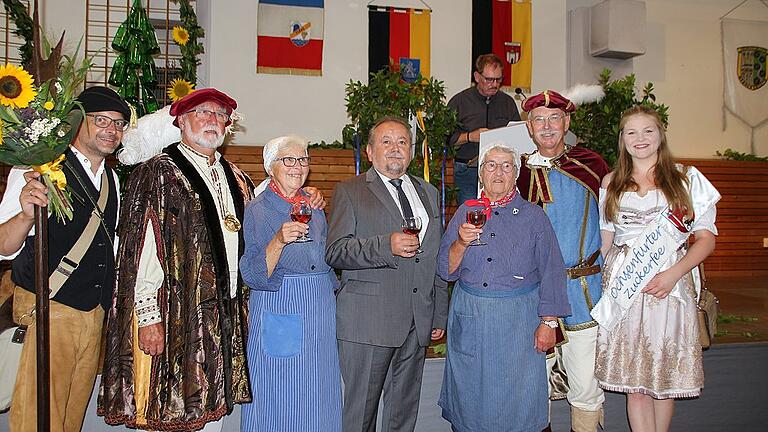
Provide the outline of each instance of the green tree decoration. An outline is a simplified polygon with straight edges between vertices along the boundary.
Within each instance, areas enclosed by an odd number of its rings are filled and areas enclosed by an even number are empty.
[[[575,134],[584,145],[602,155],[609,165],[613,166],[617,157],[619,133],[619,122],[623,112],[634,105],[642,104],[650,107],[658,112],[665,127],[668,123],[668,106],[656,103],[653,84],[649,82],[642,89],[640,98],[636,97],[635,87],[636,79],[634,74],[628,75],[621,79],[611,81],[611,73],[610,69],[604,69],[600,75],[599,82],[605,93],[605,97],[599,101],[580,105],[571,116],[570,130]]]
[[[349,81],[346,86],[346,109],[351,122],[344,127],[342,132],[344,147],[354,148],[355,134],[364,148],[370,130],[377,119],[387,115],[395,115],[407,119],[417,111],[424,113],[425,132],[418,128],[416,138],[417,146],[415,159],[409,168],[410,173],[422,177],[424,162],[421,150],[421,144],[426,137],[432,155],[428,162],[430,169],[430,182],[436,185],[440,183],[440,167],[447,138],[457,126],[456,113],[446,105],[444,83],[431,77],[427,79],[420,77],[411,84],[401,79],[400,71],[395,68],[388,68],[371,75],[367,85],[357,81]],[[453,148],[448,148],[449,157],[454,153]]]
[[[14,24],[16,28],[13,33],[25,41],[19,48],[21,62],[24,66],[31,60],[33,50],[32,46],[33,38],[33,22],[29,14],[25,5],[19,0],[3,0],[4,7],[9,18]]]
[[[197,84],[197,66],[201,63],[197,56],[204,52],[204,47],[197,39],[204,37],[204,32],[203,28],[199,26],[194,8],[191,5],[189,0],[172,0],[179,5],[180,19],[183,28],[187,34],[185,39],[179,40],[174,36],[174,40],[179,44],[182,57],[180,62],[181,72],[181,78],[187,81],[193,85]]]
[[[153,57],[161,52],[154,29],[150,23],[147,13],[140,0],[134,0],[127,18],[118,28],[112,42],[112,48],[119,54],[113,64],[108,83],[118,88],[118,93],[130,104],[136,109],[138,117],[157,111],[159,106],[153,91],[157,85],[156,69]]]

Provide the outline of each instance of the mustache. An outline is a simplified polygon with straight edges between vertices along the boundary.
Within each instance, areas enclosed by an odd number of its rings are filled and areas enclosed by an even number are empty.
[[[101,139],[117,139],[117,135],[116,133],[106,132],[106,131],[102,133],[97,133],[96,136]]]
[[[390,158],[404,159],[405,158],[401,153],[395,152],[385,153],[385,157]]]

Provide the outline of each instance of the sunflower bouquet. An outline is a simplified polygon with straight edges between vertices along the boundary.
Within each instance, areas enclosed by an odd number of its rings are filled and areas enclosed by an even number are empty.
[[[73,59],[63,55],[56,78],[48,80],[40,85],[35,85],[33,78],[24,68],[9,64],[0,67],[0,162],[10,165],[27,166],[42,174],[41,179],[48,188],[49,207],[59,220],[65,223],[72,218],[72,206],[70,193],[66,186],[66,178],[61,168],[65,152],[78,130],[83,118],[83,112],[75,98],[75,93],[82,84],[89,62],[84,61],[80,67],[76,66]]]

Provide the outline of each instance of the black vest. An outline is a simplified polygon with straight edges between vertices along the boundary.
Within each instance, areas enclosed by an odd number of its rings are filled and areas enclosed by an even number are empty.
[[[115,276],[115,265],[114,250],[112,244],[115,240],[115,232],[119,191],[115,183],[112,169],[105,166],[110,189],[104,214],[104,224],[106,228],[99,226],[92,243],[78,266],[52,300],[82,311],[90,311],[100,304],[108,311],[111,302]],[[66,153],[66,160],[63,166],[73,203],[73,219],[65,224],[58,221],[55,215],[50,215],[48,221],[48,270],[51,275],[63,256],[67,254],[85,229],[99,194],[79,161],[72,151],[68,149]],[[34,251],[34,236],[29,236],[22,251],[12,262],[12,279],[15,284],[31,292],[35,292]]]

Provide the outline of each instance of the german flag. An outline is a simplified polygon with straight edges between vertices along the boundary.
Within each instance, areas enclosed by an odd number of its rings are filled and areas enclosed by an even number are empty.
[[[531,84],[532,56],[531,0],[473,0],[472,21],[472,60],[471,71],[474,71],[474,60],[482,54],[493,53],[505,61],[503,86],[512,88],[519,87],[529,92]]]
[[[406,67],[415,75],[420,74],[424,77],[430,77],[430,10],[369,6],[369,73],[375,73],[391,64],[400,65],[402,73]]]

